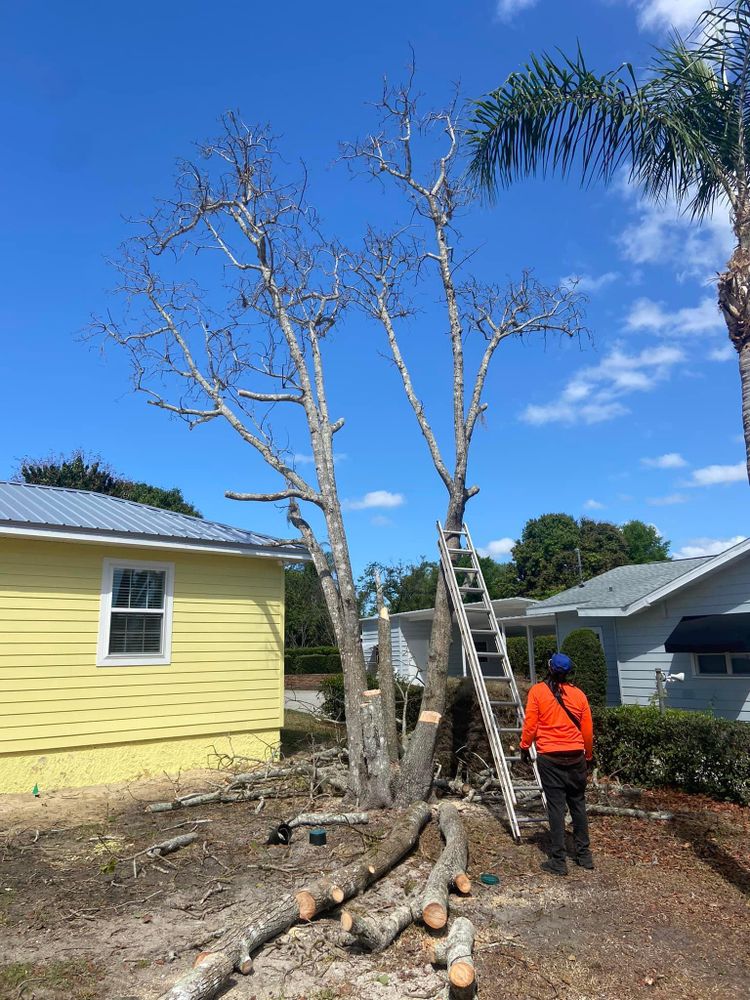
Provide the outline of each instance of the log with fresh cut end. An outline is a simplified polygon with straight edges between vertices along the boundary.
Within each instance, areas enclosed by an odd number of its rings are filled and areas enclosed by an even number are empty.
[[[461,893],[470,893],[471,883],[466,873],[468,862],[468,844],[466,832],[456,806],[444,800],[439,806],[438,815],[439,826],[445,842],[445,846],[429,877],[422,898],[422,919],[427,926],[433,929],[439,929],[445,926],[448,920],[448,901],[450,888],[453,884]]]
[[[447,967],[450,985],[449,998],[453,1000],[463,1000],[474,995],[476,976],[472,952],[475,932],[473,924],[466,917],[458,917],[453,922],[446,938],[437,940],[432,943],[430,960],[433,964]]]
[[[248,916],[221,939],[212,950],[199,956],[200,963],[163,995],[159,1000],[211,1000],[224,988],[234,969],[239,969],[261,945],[284,932],[301,919],[309,919],[365,889],[392,869],[415,845],[423,828],[430,818],[431,811],[425,802],[414,803],[394,820],[389,834],[362,859],[310,884],[299,893],[287,893]]]
[[[390,945],[403,930],[420,917],[421,907],[419,899],[415,898],[391,909],[386,913],[372,916],[353,908],[346,908],[341,915],[341,928],[356,938],[359,944],[371,951],[380,952]]]

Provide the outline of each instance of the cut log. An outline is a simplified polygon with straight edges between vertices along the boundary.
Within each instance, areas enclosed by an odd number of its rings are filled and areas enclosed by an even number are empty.
[[[587,810],[590,814],[597,815],[609,815],[653,820],[658,821],[670,821],[675,818],[675,814],[667,811],[648,811],[634,808],[610,806],[606,805],[591,804],[587,806]]]
[[[202,981],[197,978],[208,961],[207,956],[197,968],[177,982],[159,1000],[211,1000],[226,983],[234,968],[239,968],[241,962],[263,944],[287,930],[300,919],[300,894],[288,893],[261,909],[251,914],[217,943],[208,955],[214,964],[208,966],[206,978]],[[303,891],[313,902],[305,908],[307,919],[335,905],[341,902],[366,888],[396,865],[414,846],[431,813],[426,803],[420,801],[412,804],[404,813],[394,819],[392,828],[386,838],[361,859],[320,880],[311,883]],[[221,976],[214,973],[214,968],[223,970]]]
[[[474,995],[476,987],[476,974],[472,955],[475,931],[472,923],[467,918],[459,917],[452,923],[447,938],[433,941],[430,959],[432,964],[446,966],[450,983],[449,998],[457,1000],[463,1000]]]
[[[422,918],[426,925],[434,929],[440,929],[446,925],[448,918],[448,902],[449,890],[452,884],[462,893],[468,893],[472,887],[466,872],[468,861],[468,846],[466,832],[457,809],[452,803],[444,801],[439,805],[438,818],[441,832],[445,840],[445,846],[428,879],[422,899]]]
[[[195,832],[176,836],[171,839],[147,849],[143,852],[148,858],[156,858],[171,853],[181,848],[189,845],[199,839],[199,834]]]
[[[389,808],[393,801],[391,788],[392,768],[386,736],[382,697],[379,689],[365,691],[360,707],[364,749],[364,759],[368,774],[367,808]]]
[[[301,826],[344,825],[363,825],[369,823],[369,813],[301,813],[287,824],[292,829]]]
[[[395,907],[383,915],[371,916],[351,908],[345,909],[341,915],[341,926],[343,930],[355,937],[360,945],[371,951],[378,952],[388,947],[405,928],[420,917],[421,913],[420,899],[416,898]]]

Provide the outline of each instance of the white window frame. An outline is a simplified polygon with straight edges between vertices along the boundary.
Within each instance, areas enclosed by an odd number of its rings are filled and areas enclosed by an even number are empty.
[[[173,603],[174,583],[174,563],[169,563],[107,558],[103,560],[100,606],[99,630],[96,665],[102,667],[170,665],[171,659]],[[157,570],[165,573],[164,607],[163,612],[163,650],[157,654],[109,654],[110,627],[111,629],[113,579],[115,569]]]
[[[747,654],[725,652],[716,654],[704,654],[694,653],[690,654],[692,659],[693,675],[697,678],[705,680],[738,679],[736,678],[750,679],[750,674],[737,674],[732,671],[731,656],[745,655]],[[701,672],[699,667],[698,658],[699,655],[724,655],[727,671],[723,674],[710,674]]]

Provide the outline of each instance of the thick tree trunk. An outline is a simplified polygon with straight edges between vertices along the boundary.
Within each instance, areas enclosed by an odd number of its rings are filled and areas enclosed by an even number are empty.
[[[381,692],[377,689],[365,692],[360,708],[362,723],[364,758],[367,775],[366,807],[374,809],[390,807],[393,803],[392,788],[392,767],[388,752]]]
[[[445,846],[428,879],[422,898],[422,916],[426,925],[433,929],[440,929],[446,925],[448,918],[448,907],[449,889],[453,884],[461,893],[468,893],[472,887],[466,872],[468,861],[468,844],[466,832],[458,811],[452,803],[444,801],[439,805],[438,818],[441,832],[445,840]]]
[[[370,854],[324,879],[317,880],[295,894],[287,894],[252,915],[232,931],[209,952],[199,955],[194,969],[163,994],[160,1000],[212,1000],[226,984],[233,970],[248,962],[250,955],[263,944],[287,930],[299,920],[307,920],[362,891],[389,871],[413,848],[430,816],[430,808],[423,802],[415,802],[400,818],[396,819],[390,833]]]
[[[392,763],[397,763],[399,758],[399,742],[396,715],[395,682],[392,658],[390,613],[385,603],[379,572],[376,571],[376,599],[378,619],[378,679],[381,692],[386,739],[389,757]]]
[[[718,302],[726,323],[730,340],[738,354],[741,387],[743,431],[746,451],[746,465],[748,478],[750,482],[750,223],[743,223],[743,219],[748,216],[748,212],[740,207],[736,213],[735,228],[738,244],[731,257],[726,271],[720,275],[718,285]]]
[[[428,796],[432,785],[434,752],[439,722],[445,710],[448,661],[452,639],[453,623],[450,600],[443,575],[440,570],[438,581],[425,681],[420,717],[410,739],[407,751],[402,762],[396,801],[401,804]],[[446,522],[447,529],[456,530],[461,529],[465,506],[465,501],[450,505]],[[457,544],[459,535],[448,539],[448,545]]]

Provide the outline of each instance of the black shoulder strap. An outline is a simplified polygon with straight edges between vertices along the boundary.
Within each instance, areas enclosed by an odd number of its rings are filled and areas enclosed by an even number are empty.
[[[547,685],[558,703],[570,720],[576,727],[581,732],[581,723],[579,719],[575,717],[565,704],[561,693],[559,690],[555,690],[551,684]]]

